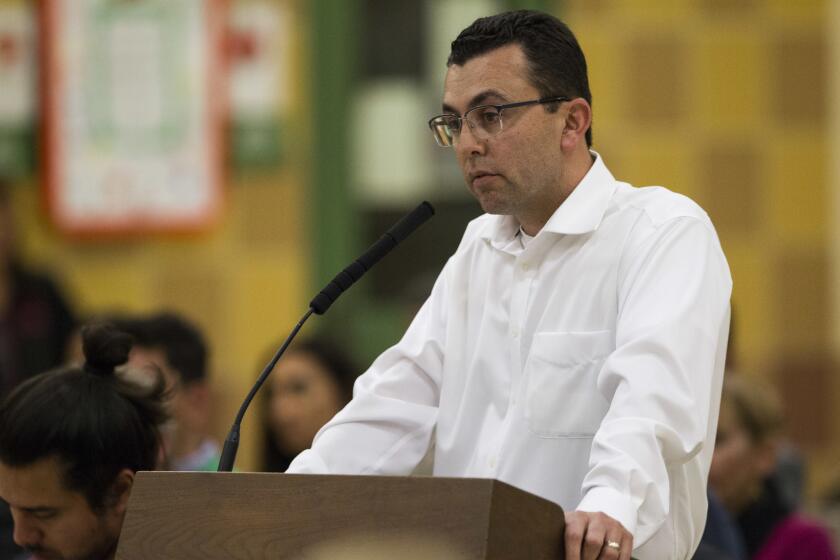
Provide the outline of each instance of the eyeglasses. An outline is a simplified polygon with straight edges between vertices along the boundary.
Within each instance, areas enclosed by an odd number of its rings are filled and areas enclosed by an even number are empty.
[[[451,114],[445,114],[434,117],[428,121],[428,125],[431,130],[438,145],[442,147],[452,147],[457,141],[462,130],[463,122],[467,123],[476,138],[484,140],[499,133],[503,130],[503,110],[531,105],[569,101],[568,97],[549,97],[540,99],[497,105],[482,105],[471,108],[462,116]]]

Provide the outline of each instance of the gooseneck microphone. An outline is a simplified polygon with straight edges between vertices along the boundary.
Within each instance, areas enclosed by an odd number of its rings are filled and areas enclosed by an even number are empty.
[[[359,279],[398,244],[434,215],[434,209],[429,202],[425,201],[401,219],[364,253],[342,271],[313,298],[306,313],[301,318],[261,373],[240,407],[233,424],[225,440],[217,472],[231,472],[238,450],[241,422],[252,400],[272,371],[277,362],[310,316],[314,313],[320,315],[324,314],[340,295]]]
[[[375,243],[362,255],[342,271],[323,289],[310,301],[310,308],[317,314],[322,315],[335,302],[337,298],[398,244],[434,214],[434,210],[430,203],[425,201],[393,226]]]

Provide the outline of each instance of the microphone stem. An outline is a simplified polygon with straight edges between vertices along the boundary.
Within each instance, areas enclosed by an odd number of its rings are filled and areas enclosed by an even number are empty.
[[[308,310],[300,320],[263,371],[243,402],[225,441],[217,472],[228,472],[232,470],[238,448],[241,422],[252,400],[270,374],[277,362],[305,322],[313,313],[324,314],[336,299],[397,245],[433,215],[435,210],[429,202],[424,202],[397,222],[372,246],[362,255],[337,275],[311,302]]]
[[[314,311],[311,306],[289,334],[284,342],[264,369],[246,397],[237,414],[225,442],[224,447],[218,468],[218,472],[231,472],[238,447],[240,426],[246,412],[251,402],[272,371],[277,362],[308,319]]]

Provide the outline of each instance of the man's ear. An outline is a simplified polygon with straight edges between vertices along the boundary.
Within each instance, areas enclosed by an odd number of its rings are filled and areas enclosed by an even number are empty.
[[[135,474],[131,469],[123,468],[117,475],[108,492],[108,505],[114,508],[116,512],[121,515],[125,513],[133,484],[134,480]]]
[[[562,134],[561,144],[564,151],[572,151],[578,147],[582,142],[585,146],[585,136],[591,125],[592,119],[592,111],[588,102],[582,98],[576,98],[564,104],[566,106],[561,105],[560,111],[566,115],[563,124],[564,128]]]

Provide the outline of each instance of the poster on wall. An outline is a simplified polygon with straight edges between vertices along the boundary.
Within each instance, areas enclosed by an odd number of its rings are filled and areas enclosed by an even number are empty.
[[[13,179],[26,176],[32,172],[34,157],[34,109],[35,77],[36,71],[33,14],[31,7],[25,3],[0,4],[0,85],[0,158],[0,178]]]
[[[45,188],[49,214],[60,230],[72,234],[130,234],[205,229],[217,219],[222,207],[221,163],[222,113],[225,103],[221,59],[223,20],[221,0],[42,0],[40,16],[42,44]]]
[[[292,88],[292,39],[294,30],[293,11],[286,1],[275,0],[252,0],[231,5],[228,20],[229,33],[228,52],[230,99],[230,122],[229,157],[234,171],[271,170],[280,165],[287,149],[283,142],[291,110]]]

